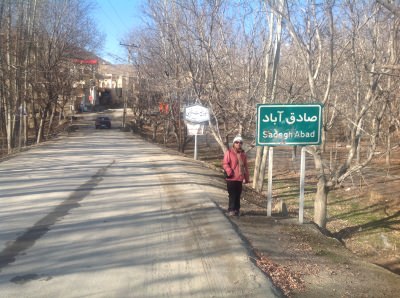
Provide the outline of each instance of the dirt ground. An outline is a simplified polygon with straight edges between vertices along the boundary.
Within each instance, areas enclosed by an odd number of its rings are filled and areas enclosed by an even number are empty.
[[[248,189],[244,194],[242,202],[242,216],[238,218],[234,217],[229,217],[232,223],[254,251],[257,264],[271,277],[276,285],[281,288],[285,295],[289,297],[397,297],[400,290],[400,276],[360,258],[351,252],[337,239],[325,236],[313,223],[309,222],[300,225],[297,218],[276,216],[267,217],[265,210],[252,203],[254,194]],[[218,202],[221,208],[226,208],[226,202]]]
[[[388,192],[385,196],[384,192],[395,186],[399,187],[397,173],[391,174],[392,180],[380,185],[376,176],[373,180],[367,172],[357,179],[365,181],[366,186],[355,185],[346,185],[343,189],[330,195],[330,218],[328,224],[329,231],[321,231],[312,221],[312,203],[315,187],[306,188],[305,220],[303,224],[298,223],[298,209],[292,206],[298,195],[298,189],[292,186],[298,184],[298,173],[292,170],[293,165],[280,163],[280,170],[275,172],[273,199],[275,204],[279,198],[285,197],[289,213],[285,218],[273,211],[272,217],[267,217],[265,205],[265,194],[257,194],[250,187],[245,187],[242,200],[242,217],[227,217],[249,247],[254,261],[273,281],[282,291],[285,297],[398,297],[400,290],[400,277],[397,273],[399,257],[396,245],[400,239],[399,235],[398,192]],[[200,146],[199,157],[203,164],[219,172],[219,165],[209,148]],[[223,213],[227,208],[227,200],[216,203]],[[388,237],[391,247],[382,247],[382,237]],[[314,175],[309,175],[307,179],[309,186],[313,184]],[[383,212],[382,217],[374,218],[359,216],[366,214],[377,216]],[[185,155],[192,159],[192,151],[188,149]],[[347,214],[352,221],[344,219],[342,214]],[[373,167],[369,174],[378,173]],[[218,183],[225,183],[222,178]],[[312,161],[306,161],[312,165]]]
[[[277,287],[281,289],[284,297],[398,297],[400,290],[400,276],[382,267],[372,263],[370,258],[358,256],[345,247],[346,242],[341,242],[335,238],[324,235],[315,224],[305,218],[304,224],[299,224],[295,212],[289,212],[289,216],[283,217],[273,212],[272,217],[267,217],[265,205],[265,196],[255,193],[250,187],[245,187],[241,203],[241,217],[227,217],[243,240],[248,246],[255,264],[269,276]],[[198,161],[205,166],[211,168],[219,173],[220,168],[211,161]],[[227,207],[227,200],[215,202],[224,214]],[[221,173],[221,179],[215,183],[224,185],[224,180]],[[173,154],[180,154],[173,150],[162,147]],[[190,153],[184,154],[190,158],[194,156]]]

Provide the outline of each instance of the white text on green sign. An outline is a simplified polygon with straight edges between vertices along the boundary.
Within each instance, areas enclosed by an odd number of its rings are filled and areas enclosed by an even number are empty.
[[[257,107],[257,145],[265,146],[274,145],[272,146],[283,145],[305,145],[320,144],[321,140],[320,136],[322,116],[322,105],[318,104],[305,104],[301,105],[297,104],[278,105],[274,104],[259,104]]]

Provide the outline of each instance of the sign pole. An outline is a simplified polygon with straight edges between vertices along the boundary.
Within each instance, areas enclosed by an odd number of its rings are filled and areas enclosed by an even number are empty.
[[[300,175],[300,189],[299,208],[299,223],[303,224],[304,212],[304,192],[305,168],[305,147],[302,147],[301,152],[301,156]]]
[[[194,152],[194,160],[197,160],[197,132],[195,135],[195,139]]]
[[[272,177],[273,159],[273,147],[269,147],[268,158],[268,188],[267,207],[267,216],[269,216],[270,217],[272,213]]]

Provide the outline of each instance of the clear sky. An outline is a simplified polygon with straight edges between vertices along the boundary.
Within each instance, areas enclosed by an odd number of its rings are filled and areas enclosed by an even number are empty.
[[[147,0],[94,0],[97,6],[94,12],[94,18],[97,22],[98,29],[106,34],[106,39],[102,53],[100,56],[107,61],[114,63],[122,63],[127,62],[127,59],[124,48],[120,44],[125,36],[128,35],[132,28],[139,26],[142,22],[142,7]],[[126,60],[122,61],[116,57]]]

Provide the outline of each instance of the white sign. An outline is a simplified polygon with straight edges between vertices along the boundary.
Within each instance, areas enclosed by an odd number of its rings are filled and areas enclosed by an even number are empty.
[[[204,133],[204,125],[199,123],[186,123],[187,127],[188,135],[203,135]]]
[[[196,105],[188,107],[185,108],[184,117],[185,120],[194,123],[200,123],[209,121],[210,117],[208,108],[206,108],[200,105]]]

